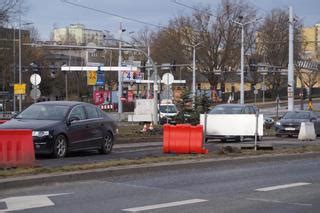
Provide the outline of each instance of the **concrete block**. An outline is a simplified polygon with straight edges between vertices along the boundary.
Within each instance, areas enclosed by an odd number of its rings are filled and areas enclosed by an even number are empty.
[[[300,140],[307,141],[311,141],[316,139],[315,129],[314,127],[314,123],[312,122],[302,122],[301,124],[299,133],[298,138]]]

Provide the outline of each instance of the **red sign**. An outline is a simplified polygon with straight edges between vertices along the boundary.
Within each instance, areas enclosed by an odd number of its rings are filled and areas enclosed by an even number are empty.
[[[111,91],[99,90],[95,90],[93,93],[93,101],[95,105],[100,105],[104,103],[109,103],[111,99]]]
[[[128,102],[133,102],[133,98],[134,96],[132,91],[128,91]]]

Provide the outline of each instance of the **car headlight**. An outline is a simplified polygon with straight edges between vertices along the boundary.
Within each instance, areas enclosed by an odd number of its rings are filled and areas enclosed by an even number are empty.
[[[36,137],[40,137],[47,136],[49,135],[49,131],[33,131],[32,134],[32,136]]]
[[[282,124],[278,121],[277,120],[276,125],[280,126]]]

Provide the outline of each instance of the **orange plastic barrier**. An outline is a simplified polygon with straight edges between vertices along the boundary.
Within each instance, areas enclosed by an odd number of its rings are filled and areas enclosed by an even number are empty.
[[[10,167],[29,166],[33,166],[35,162],[35,157],[33,141],[32,136],[32,130],[0,130],[0,167]]]
[[[171,125],[165,124],[163,127],[163,153],[169,153],[188,154],[192,153],[207,154],[208,150],[203,148],[203,125],[192,126],[189,124]]]
[[[0,124],[2,124],[8,121],[9,120],[0,120]]]

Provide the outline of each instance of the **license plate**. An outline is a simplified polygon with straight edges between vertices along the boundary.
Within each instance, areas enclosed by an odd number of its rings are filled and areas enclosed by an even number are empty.
[[[289,127],[287,128],[285,128],[285,130],[290,131],[294,131],[295,129],[296,128]]]

